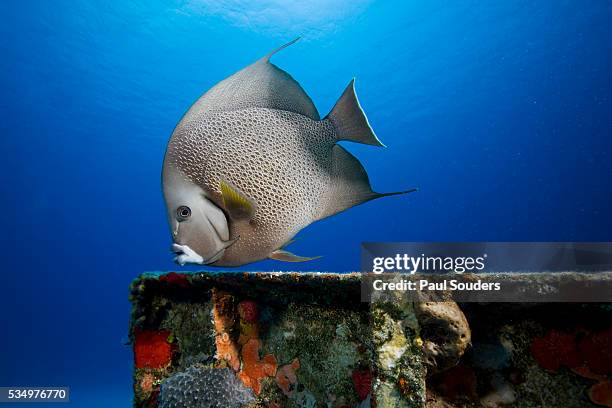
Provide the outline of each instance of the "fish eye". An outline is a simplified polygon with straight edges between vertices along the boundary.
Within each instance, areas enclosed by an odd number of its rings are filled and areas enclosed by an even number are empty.
[[[191,210],[189,207],[185,206],[181,206],[177,208],[177,219],[180,221],[184,221],[188,219],[191,215]]]

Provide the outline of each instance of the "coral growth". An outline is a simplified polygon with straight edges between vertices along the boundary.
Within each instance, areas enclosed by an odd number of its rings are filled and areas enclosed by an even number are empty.
[[[258,321],[259,313],[257,305],[254,301],[249,300],[245,300],[240,302],[238,306],[238,312],[241,319],[248,323],[255,323]]]
[[[424,342],[423,348],[425,356],[425,361],[428,366],[428,374],[443,371],[457,364],[459,360],[464,353],[471,341],[471,331],[465,316],[459,307],[455,302],[448,301],[446,302],[416,302],[415,307],[415,312],[421,327],[421,336]]]
[[[153,375],[150,373],[145,373],[142,377],[140,382],[140,386],[141,390],[145,393],[151,393],[153,390],[154,383],[155,379]]]
[[[471,367],[460,364],[445,371],[434,377],[433,382],[440,396],[452,401],[464,397],[474,401],[478,396],[477,389],[477,379],[475,371]]]
[[[135,364],[136,368],[164,368],[170,364],[172,356],[172,345],[167,341],[171,333],[166,330],[155,331],[151,330],[142,330],[136,327],[134,330],[135,339],[134,346]]]
[[[409,381],[405,378],[401,376],[398,380],[398,386],[399,390],[402,395],[409,395],[411,390]]]
[[[338,408],[343,406],[356,407],[358,403],[350,373],[363,362],[369,366],[371,359],[371,349],[363,346],[363,341],[368,341],[371,331],[367,321],[357,313],[341,309],[291,303],[286,308],[266,309],[260,307],[261,323],[271,324],[266,329],[263,338],[261,354],[274,354],[281,364],[290,363],[297,357],[299,361],[300,368],[295,371],[297,380],[290,397],[283,393],[280,387],[274,381],[276,395],[270,395],[271,399],[276,399],[284,407],[295,407],[308,406],[313,399],[320,405]],[[274,321],[268,321],[266,317],[273,313]],[[261,395],[269,394],[267,387],[264,387]],[[330,396],[335,396],[334,403],[330,405],[329,400]]]
[[[608,329],[586,335],[579,345],[579,350],[583,358],[585,363],[593,373],[600,374],[612,374],[612,328],[608,328]]]
[[[608,407],[612,407],[612,382],[608,376],[612,373],[612,328],[608,329],[586,335],[579,344],[578,348],[584,361],[584,366],[573,371],[587,378],[593,379],[599,381],[588,390],[587,394],[592,402],[598,405]]]
[[[294,387],[297,382],[296,370],[300,368],[300,362],[296,357],[291,363],[280,367],[277,372],[276,377],[276,382],[278,386],[287,397],[291,397],[295,391]]]
[[[351,376],[355,389],[360,401],[365,400],[371,392],[372,386],[372,374],[371,370],[367,369],[353,371]]]
[[[232,296],[226,293],[214,290],[212,299],[213,301],[213,317],[215,330],[216,358],[226,362],[234,371],[238,371],[240,367],[239,349],[238,346],[232,338],[232,330],[235,322],[234,309],[234,305]]]
[[[255,302],[248,300],[238,303],[238,312],[240,323],[240,336],[238,340],[238,344],[243,345],[252,339],[259,339],[259,326],[258,322],[259,314],[258,306]]]
[[[186,274],[181,274],[174,272],[170,272],[159,277],[159,281],[166,283],[171,286],[175,286],[181,288],[187,288],[191,285]]]
[[[215,332],[213,328],[213,322],[211,318],[212,312],[212,305],[208,303],[185,303],[181,302],[175,304],[166,312],[164,321],[160,324],[160,328],[171,330],[173,337],[173,347],[181,351],[178,355],[178,368],[183,370],[196,363],[208,364],[212,361],[215,354]]]
[[[249,300],[241,301],[236,309],[234,305],[234,298],[229,294],[219,291],[213,291],[213,317],[216,334],[215,338],[217,358],[224,361],[235,371],[239,371],[238,377],[243,383],[257,394],[261,393],[262,379],[275,376],[277,368],[277,362],[275,356],[271,354],[267,355],[260,359],[259,352],[261,345],[258,322],[259,312],[255,302]],[[237,342],[232,336],[237,316],[239,320],[239,337]]]
[[[238,371],[240,367],[240,361],[238,353],[238,349],[236,345],[231,338],[229,332],[223,332],[216,335],[215,339],[216,345],[217,354],[216,355],[217,359],[225,361],[229,367],[233,369],[234,371]]]
[[[160,408],[238,408],[254,400],[252,392],[239,381],[231,370],[226,368],[218,369],[210,369],[193,366],[182,372],[175,373],[162,382],[159,405]]]
[[[569,332],[562,332],[555,330],[550,330],[545,336],[534,338],[530,348],[534,358],[542,368],[553,372],[558,370],[562,365],[572,369],[585,365],[593,374],[612,374],[612,328],[597,332],[585,332],[581,331]]]
[[[225,292],[214,290],[212,295],[213,311],[213,315],[215,328],[218,333],[229,331],[233,326],[235,321],[234,304],[234,300],[232,296]]]
[[[531,351],[533,356],[541,367],[549,371],[557,371],[561,366],[576,367],[581,364],[575,334],[571,333],[567,333],[555,330],[550,330],[544,337],[535,337],[531,345]]]
[[[266,355],[260,359],[259,352],[261,344],[260,340],[254,339],[250,339],[242,348],[242,369],[239,374],[239,377],[247,387],[251,388],[257,395],[261,392],[261,383],[264,378],[275,376],[277,368],[277,362],[275,356],[270,354]]]
[[[592,402],[601,406],[612,407],[612,383],[607,376],[612,373],[612,327],[601,331],[593,332],[576,331],[571,333],[560,332],[555,330],[550,330],[545,336],[535,338],[532,343],[531,350],[533,357],[542,368],[554,372],[562,366],[568,367],[576,374],[584,378],[599,381],[588,390],[587,394]]]
[[[602,381],[606,379],[606,376],[594,373],[590,370],[588,366],[585,365],[577,367],[571,368],[571,371],[580,376],[581,377],[589,379],[598,381]]]
[[[424,343],[421,337],[420,326],[417,320],[413,304],[399,299],[393,302],[376,302],[371,310],[372,318],[372,341],[374,348],[374,357],[376,380],[372,385],[372,393],[376,398],[370,402],[379,406],[396,406],[396,401],[403,400],[401,407],[422,407],[425,401],[425,366],[423,360],[423,349]],[[367,397],[361,404],[367,404]],[[400,384],[399,377],[403,378]]]
[[[596,384],[589,389],[588,394],[591,401],[596,404],[606,407],[612,407],[612,381],[608,380],[606,381],[602,381]]]

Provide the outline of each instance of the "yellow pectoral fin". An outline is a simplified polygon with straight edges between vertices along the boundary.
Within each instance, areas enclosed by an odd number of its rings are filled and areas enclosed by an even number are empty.
[[[271,259],[288,262],[304,262],[321,258],[321,256],[310,257],[306,257],[298,256],[290,252],[285,250],[280,249],[273,252],[269,257]]]
[[[255,204],[250,200],[236,188],[221,179],[220,188],[222,195],[224,207],[229,214],[231,218],[236,220],[241,219],[251,219],[255,211]]]

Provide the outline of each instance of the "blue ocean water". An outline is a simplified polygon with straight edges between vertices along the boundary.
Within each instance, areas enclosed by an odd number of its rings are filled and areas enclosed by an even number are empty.
[[[324,255],[320,261],[296,265],[267,261],[243,267],[248,270],[311,270],[350,271],[359,269],[359,244],[368,241],[612,241],[612,24],[612,2],[604,0],[573,1],[435,2],[316,0],[311,2],[190,0],[186,1],[40,1],[0,2],[0,132],[2,187],[1,282],[0,386],[71,386],[73,407],[129,406],[131,399],[131,350],[123,344],[129,321],[128,283],[142,271],[175,269],[160,186],[160,169],[167,141],[180,116],[208,87],[300,34],[303,40],[274,57],[274,62],[294,76],[311,96],[323,117],[354,75],[358,94],[371,124],[388,149],[344,143],[364,164],[377,191],[390,191],[419,186],[419,193],[374,201],[308,227],[290,249],[302,256]]]

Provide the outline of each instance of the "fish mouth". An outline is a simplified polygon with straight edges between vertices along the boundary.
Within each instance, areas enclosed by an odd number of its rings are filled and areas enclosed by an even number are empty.
[[[188,263],[193,264],[207,265],[213,263],[217,261],[223,256],[224,248],[215,253],[212,257],[206,260],[196,252],[187,245],[182,245],[173,243],[172,250],[176,255],[174,259],[175,262],[180,265],[183,266]]]
[[[192,250],[189,246],[173,243],[172,247],[172,251],[177,255],[174,259],[175,262],[180,265],[183,266],[188,263],[200,264],[204,264],[204,259],[196,252]]]

